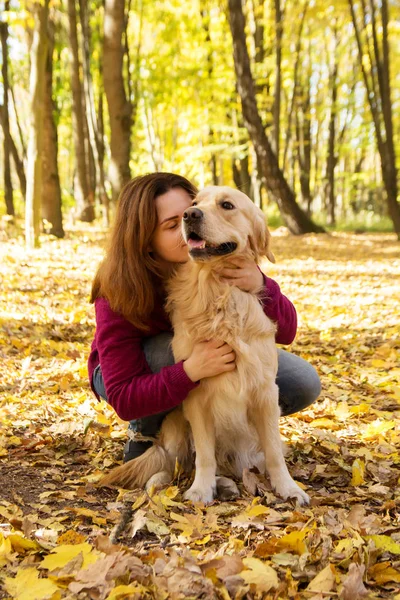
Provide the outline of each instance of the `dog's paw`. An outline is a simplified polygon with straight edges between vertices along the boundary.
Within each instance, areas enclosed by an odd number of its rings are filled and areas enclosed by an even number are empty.
[[[211,487],[205,488],[200,488],[196,486],[192,485],[184,494],[184,499],[192,501],[194,503],[198,503],[200,502],[206,504],[210,503],[213,501],[215,493],[215,488]]]
[[[157,490],[165,486],[166,485],[171,483],[172,477],[170,473],[166,471],[160,471],[152,476],[147,482],[145,488],[148,492],[154,485],[154,489]]]
[[[290,481],[283,483],[279,483],[273,486],[276,492],[285,500],[289,498],[295,498],[301,506],[310,504],[310,499],[307,493],[302,490],[295,482],[292,478]]]
[[[216,476],[216,493],[219,500],[224,501],[231,500],[236,498],[240,496],[239,490],[235,482],[231,479],[227,477],[223,476]]]

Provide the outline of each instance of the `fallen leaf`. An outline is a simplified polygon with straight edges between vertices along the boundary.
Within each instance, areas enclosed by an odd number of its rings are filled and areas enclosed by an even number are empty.
[[[246,583],[254,585],[257,593],[267,592],[271,589],[276,589],[279,583],[278,576],[274,569],[257,558],[244,558],[243,563],[247,569],[240,572],[240,575]]]
[[[60,599],[60,597],[58,585],[46,578],[39,578],[39,573],[35,567],[29,567],[24,569],[21,568],[18,572],[15,578],[5,577],[4,582],[6,591],[12,596],[13,600],[56,600],[56,593]]]
[[[336,571],[334,565],[329,564],[313,578],[307,587],[306,590],[310,592],[317,593],[329,592],[334,590],[336,578]]]

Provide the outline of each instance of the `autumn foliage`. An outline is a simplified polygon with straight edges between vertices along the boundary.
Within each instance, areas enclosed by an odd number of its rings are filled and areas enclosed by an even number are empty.
[[[273,232],[273,249],[278,263],[263,266],[293,301],[299,313],[299,333],[290,350],[310,361],[321,375],[323,390],[319,401],[305,411],[281,420],[281,431],[289,446],[287,460],[290,472],[311,497],[311,506],[300,508],[275,496],[266,480],[256,473],[245,472],[239,501],[226,503],[217,501],[206,507],[182,501],[182,492],[188,484],[177,468],[174,484],[156,493],[126,492],[95,487],[103,472],[121,460],[126,427],[105,403],[97,403],[88,386],[86,361],[94,329],[93,307],[87,302],[92,278],[103,253],[103,232],[89,227],[84,231],[69,231],[64,241],[44,239],[41,249],[28,255],[17,240],[1,243],[2,284],[0,291],[0,597],[21,600],[92,598],[97,600],[207,598],[323,599],[400,598],[399,468],[400,414],[399,321],[398,298],[400,267],[399,249],[394,234],[346,234],[291,236],[284,229]],[[124,518],[126,525],[117,537],[114,527]]]

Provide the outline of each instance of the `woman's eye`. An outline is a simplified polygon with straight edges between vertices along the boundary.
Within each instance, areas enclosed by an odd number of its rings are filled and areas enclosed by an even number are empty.
[[[234,205],[227,201],[225,201],[220,205],[226,210],[231,210],[235,208]]]
[[[177,227],[177,223],[176,223],[169,228],[169,229],[173,229]]]

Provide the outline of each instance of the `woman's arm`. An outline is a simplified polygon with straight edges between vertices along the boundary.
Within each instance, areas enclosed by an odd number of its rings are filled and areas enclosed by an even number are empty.
[[[283,295],[277,282],[262,273],[264,282],[264,287],[260,294],[265,314],[268,317],[277,324],[276,342],[287,345],[292,343],[296,335],[297,327],[297,314],[294,306],[290,300],[284,295]]]
[[[190,380],[183,367],[183,361],[171,366],[163,367],[159,373],[153,374],[147,362],[141,345],[144,335],[124,318],[120,315],[112,311],[105,299],[99,299],[95,301],[96,317],[96,344],[108,401],[113,407],[120,418],[126,421],[161,412],[177,406],[182,403],[192,389],[198,385]]]
[[[242,257],[235,257],[230,260],[232,267],[230,268],[224,267],[221,272],[221,278],[231,285],[235,285],[244,291],[258,294],[262,302],[265,314],[268,317],[277,324],[276,342],[282,344],[290,344],[295,338],[297,327],[297,316],[295,308],[288,298],[281,293],[279,285],[273,280],[264,274],[254,260]]]

